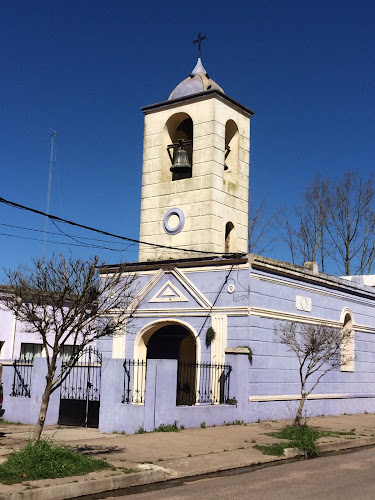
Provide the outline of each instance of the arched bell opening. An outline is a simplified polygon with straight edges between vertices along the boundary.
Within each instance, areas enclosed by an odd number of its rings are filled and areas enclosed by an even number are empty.
[[[226,226],[225,227],[225,242],[224,249],[225,253],[229,253],[234,252],[236,251],[235,246],[236,246],[235,241],[235,230],[234,226],[232,222],[227,222]]]
[[[225,141],[224,164],[224,180],[228,183],[236,184],[237,183],[239,167],[239,133],[237,125],[233,120],[228,120],[225,127]],[[230,187],[228,184],[228,188],[232,191],[235,186],[231,185]]]
[[[173,180],[183,179],[192,177],[193,159],[193,122],[190,116],[186,113],[180,112],[170,117],[166,123],[164,131],[164,156],[169,174]]]

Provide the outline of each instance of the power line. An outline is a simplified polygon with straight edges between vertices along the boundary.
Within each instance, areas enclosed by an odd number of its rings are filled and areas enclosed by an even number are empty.
[[[128,251],[128,248],[124,249],[115,249],[107,247],[87,244],[71,243],[60,241],[55,241],[49,240],[48,243],[71,246],[90,248],[102,249],[111,251],[116,252],[121,252]],[[11,234],[0,232],[0,236],[5,236],[13,238],[28,240],[42,242],[45,240],[37,238]],[[43,232],[44,234],[44,231],[40,231]]]
[[[208,252],[208,251],[180,248],[153,243],[146,242],[126,237],[88,226],[43,212],[33,208],[10,201],[0,197],[0,203],[16,208],[34,213],[48,218],[52,220],[59,221],[77,227],[84,228],[84,229],[108,236],[135,243],[147,245],[156,248],[161,248],[186,252],[210,255],[218,255],[237,256],[244,255],[244,253],[236,253],[214,252]]]
[[[42,233],[46,232],[44,230],[40,230],[33,228],[4,223],[0,223],[1,227],[2,226],[34,232]],[[82,236],[79,236],[73,235],[77,238],[85,240],[93,241],[102,242],[120,245],[124,244],[116,241],[103,239],[86,237]],[[62,232],[51,231],[47,231],[47,234],[57,235],[59,236],[63,236],[65,235],[60,233]],[[72,235],[68,235],[69,237]]]

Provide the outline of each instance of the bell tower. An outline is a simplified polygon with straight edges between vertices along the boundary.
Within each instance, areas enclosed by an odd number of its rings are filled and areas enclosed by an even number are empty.
[[[221,87],[211,79],[205,70],[199,57],[196,65],[191,74],[174,89],[168,100],[141,108],[145,115],[141,207],[140,240],[173,247],[216,253],[247,253],[248,223],[249,164],[250,120],[253,112],[226,95]],[[199,253],[153,248],[147,245],[140,245],[139,256],[140,261],[176,258],[199,257]]]

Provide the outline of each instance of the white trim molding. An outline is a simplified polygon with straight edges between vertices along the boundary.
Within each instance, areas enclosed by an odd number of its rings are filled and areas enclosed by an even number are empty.
[[[368,398],[375,398],[375,394],[373,393],[365,394],[367,393],[357,394],[333,393],[331,394],[312,394],[308,395],[306,399],[311,400],[343,399]],[[302,398],[300,394],[294,394],[290,395],[267,395],[253,396],[249,396],[249,402],[259,402],[282,401],[298,401]]]

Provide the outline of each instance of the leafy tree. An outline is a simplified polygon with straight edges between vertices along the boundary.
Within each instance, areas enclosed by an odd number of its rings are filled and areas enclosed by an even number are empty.
[[[311,394],[324,376],[329,372],[353,361],[350,348],[350,343],[352,340],[352,331],[348,328],[343,330],[327,326],[320,323],[316,324],[309,324],[286,321],[287,322],[281,322],[275,327],[274,332],[275,340],[286,346],[287,350],[293,352],[297,357],[299,365],[299,375],[301,394],[299,405],[294,420],[294,425],[301,425],[302,412],[307,396]]]
[[[17,319],[24,323],[26,331],[40,336],[46,356],[47,368],[45,389],[42,398],[38,422],[34,429],[33,440],[39,440],[43,429],[50,397],[66,378],[85,347],[101,337],[114,335],[124,327],[127,315],[126,310],[135,294],[135,275],[123,275],[123,270],[120,265],[119,270],[100,279],[98,271],[98,256],[87,261],[71,258],[67,259],[61,255],[47,260],[34,258],[32,267],[21,266],[15,271],[5,271],[10,293],[0,299],[2,303],[16,315]],[[62,347],[67,343],[73,346],[73,354],[68,363],[62,366],[61,371],[57,372],[57,360]]]

